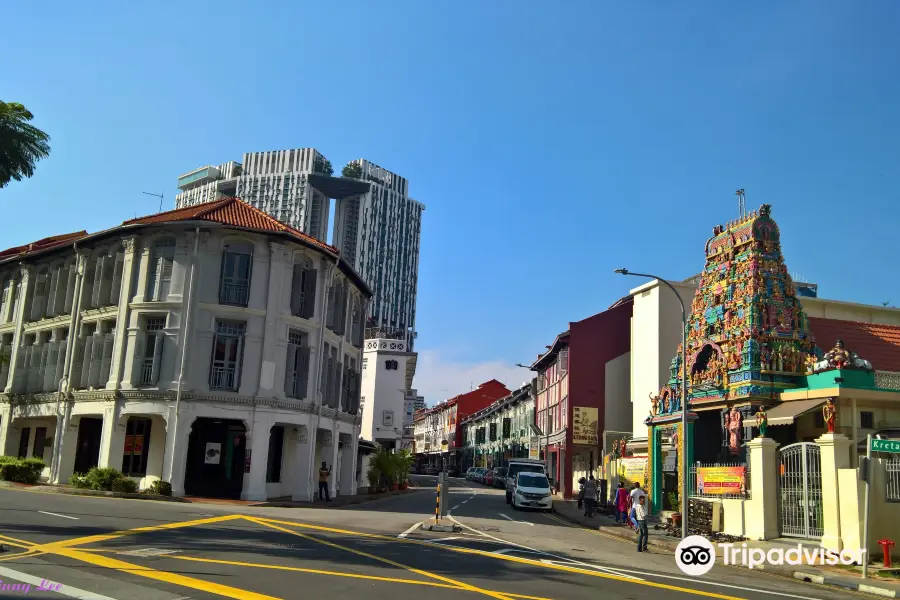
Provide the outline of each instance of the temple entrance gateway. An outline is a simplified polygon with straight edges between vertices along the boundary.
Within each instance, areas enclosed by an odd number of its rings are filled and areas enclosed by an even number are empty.
[[[809,539],[817,539],[823,537],[824,531],[822,500],[822,478],[819,446],[814,443],[804,442],[789,445],[779,450],[778,462],[779,476],[779,518],[781,535]]]

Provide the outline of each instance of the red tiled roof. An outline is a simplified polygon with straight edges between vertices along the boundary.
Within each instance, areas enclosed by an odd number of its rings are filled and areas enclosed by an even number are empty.
[[[88,235],[86,231],[81,231],[72,233],[48,237],[25,245],[15,247],[0,251],[0,260],[11,258],[16,256],[49,249],[71,243]]]
[[[876,370],[900,372],[900,326],[893,326],[815,317],[809,317],[809,324],[819,347],[826,351],[834,347],[836,340],[841,339],[848,350],[855,352],[862,358],[869,361]]]
[[[226,225],[263,231],[286,233],[298,237],[311,244],[337,254],[338,249],[277,220],[262,211],[235,197],[228,197],[206,203],[159,213],[126,221],[122,225],[143,225],[158,224],[182,221],[201,220],[220,223]]]

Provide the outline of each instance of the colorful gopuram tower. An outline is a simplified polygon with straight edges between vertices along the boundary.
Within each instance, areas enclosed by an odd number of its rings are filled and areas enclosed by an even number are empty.
[[[771,207],[763,204],[758,211],[753,211],[724,226],[716,226],[705,247],[706,263],[690,309],[687,336],[687,394],[689,406],[690,463],[743,459],[743,442],[752,437],[753,416],[759,408],[777,404],[779,391],[804,385],[807,360],[822,353],[816,346],[781,252],[779,229],[771,217]],[[652,446],[659,444],[660,433],[677,434],[681,417],[681,346],[672,362],[670,381],[652,401],[651,413],[646,420],[650,450],[648,483],[654,484],[662,475],[655,472],[662,460]],[[677,435],[678,457],[684,449],[683,436]],[[679,483],[683,475],[679,467]]]

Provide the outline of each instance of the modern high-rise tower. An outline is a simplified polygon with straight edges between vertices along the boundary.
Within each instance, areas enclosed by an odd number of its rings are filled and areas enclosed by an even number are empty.
[[[374,291],[375,295],[369,307],[367,328],[371,331],[370,337],[403,339],[411,353],[416,335],[415,324],[421,219],[425,206],[408,196],[408,180],[363,159],[353,160],[345,166],[340,177],[333,177],[331,162],[313,148],[245,153],[241,163],[231,161],[218,166],[205,166],[178,177],[177,208],[211,201],[227,196],[236,196],[298,230],[328,242],[330,199],[336,200],[332,242]]]

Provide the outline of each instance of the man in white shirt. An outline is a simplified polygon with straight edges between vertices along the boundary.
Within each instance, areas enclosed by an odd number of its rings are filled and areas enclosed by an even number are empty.
[[[647,518],[645,502],[646,502],[646,495],[639,495],[637,504],[634,505],[634,509],[637,532],[638,536],[637,541],[637,552],[648,552],[648,535]]]
[[[646,496],[645,492],[640,486],[640,482],[635,482],[634,487],[631,491],[630,494],[632,501],[632,505],[637,506],[638,505],[640,496]]]

